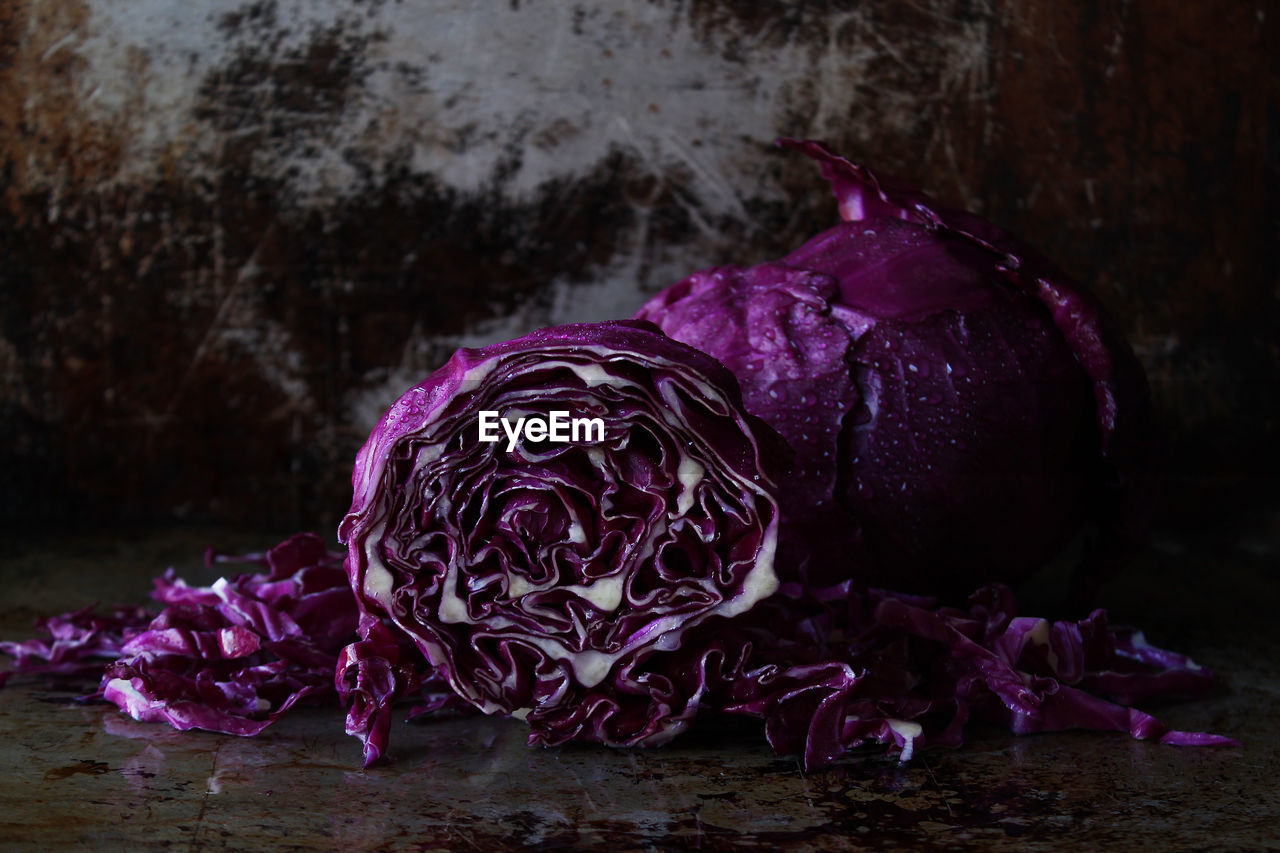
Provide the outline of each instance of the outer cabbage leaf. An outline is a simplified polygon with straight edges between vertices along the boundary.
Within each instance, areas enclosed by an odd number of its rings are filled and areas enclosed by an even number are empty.
[[[746,613],[778,587],[773,563],[777,531],[776,472],[788,463],[786,447],[764,423],[744,411],[734,376],[710,357],[664,336],[648,324],[625,322],[556,327],[478,350],[467,348],[393,404],[358,455],[353,477],[354,502],[339,531],[349,550],[347,569],[362,610],[361,641],[344,653],[337,678],[355,705],[347,727],[365,742],[366,762],[376,760],[385,750],[390,703],[416,684],[395,636],[409,637],[456,694],[484,712],[524,717],[531,727],[531,742],[593,741],[613,745],[657,745],[683,730],[696,711],[704,688],[668,665],[699,628]],[[556,410],[604,422],[603,440],[481,442],[478,417],[483,410],[507,418],[549,418]]]

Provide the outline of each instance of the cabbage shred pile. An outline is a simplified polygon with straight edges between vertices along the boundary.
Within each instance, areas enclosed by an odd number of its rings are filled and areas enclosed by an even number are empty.
[[[465,349],[390,407],[355,460],[353,504],[340,529],[346,559],[307,533],[243,559],[261,569],[192,588],[169,572],[155,582],[159,613],[122,607],[105,617],[86,609],[44,621],[46,638],[0,644],[20,673],[102,677],[96,694],[136,719],[241,735],[255,735],[298,703],[341,700],[368,765],[386,756],[395,708],[411,702],[415,718],[450,709],[523,719],[535,744],[661,745],[716,713],[759,718],[771,747],[820,768],[866,744],[882,744],[905,761],[923,747],[958,746],[971,720],[996,722],[1019,734],[1087,727],[1178,745],[1234,744],[1223,736],[1171,730],[1134,706],[1155,697],[1203,695],[1213,675],[1184,656],[1152,647],[1137,630],[1111,627],[1100,609],[1072,622],[1020,616],[1010,586],[1044,563],[1087,526],[1100,542],[1076,583],[1087,595],[1141,540],[1148,487],[1145,380],[1130,350],[1107,329],[1096,306],[1033,251],[971,214],[942,210],[913,189],[882,180],[813,142],[783,142],[817,159],[835,190],[844,222],[776,263],[701,271],[654,297],[633,320],[556,327],[481,349]],[[605,432],[581,441],[559,441],[545,430],[486,441],[478,428],[482,413],[545,427],[561,413],[600,421]]]
[[[265,553],[234,556],[207,554],[210,566],[236,562],[255,565],[264,571],[222,577],[209,587],[190,586],[170,569],[155,581],[154,599],[164,606],[157,614],[141,608],[117,608],[110,617],[95,616],[92,607],[41,622],[46,639],[0,643],[0,650],[15,658],[14,670],[0,673],[0,684],[13,672],[101,678],[99,690],[91,697],[113,702],[136,720],[166,722],[180,731],[194,728],[239,735],[256,735],[299,701],[312,697],[333,697],[333,668],[339,651],[352,640],[357,618],[355,602],[342,567],[342,555],[328,550],[320,536],[299,533]]]

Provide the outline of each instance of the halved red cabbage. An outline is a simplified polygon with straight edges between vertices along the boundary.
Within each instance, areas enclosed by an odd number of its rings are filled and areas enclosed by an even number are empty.
[[[773,425],[796,451],[796,468],[784,484],[780,559],[805,566],[806,585],[821,587],[845,580],[956,598],[989,581],[1017,582],[1052,557],[1088,520],[1099,523],[1104,536],[1085,584],[1094,584],[1145,531],[1148,413],[1145,375],[1126,344],[1107,329],[1095,304],[1038,254],[973,214],[943,209],[914,189],[880,179],[815,142],[781,141],[817,160],[835,192],[844,221],[777,262],[746,269],[728,266],[698,272],[657,295],[635,315],[724,362],[740,379],[747,408]]]
[[[698,708],[702,686],[669,669],[670,654],[687,646],[692,631],[741,615],[775,591],[776,477],[788,462],[786,447],[764,423],[745,412],[733,375],[710,357],[663,335],[647,323],[620,322],[554,327],[482,349],[464,349],[390,408],[358,455],[353,477],[355,500],[339,531],[349,550],[347,567],[362,610],[361,641],[344,652],[338,675],[340,690],[354,705],[348,729],[364,740],[366,761],[376,760],[385,749],[390,702],[414,685],[412,662],[403,660],[396,635],[408,636],[453,691],[482,711],[523,717],[532,728],[531,742],[555,744],[577,739],[615,745],[656,745],[683,730]],[[575,441],[480,441],[479,418],[487,410],[507,419],[600,418],[605,434]]]

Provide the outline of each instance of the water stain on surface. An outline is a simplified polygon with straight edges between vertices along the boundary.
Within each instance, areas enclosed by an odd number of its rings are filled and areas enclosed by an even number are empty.
[[[43,777],[45,781],[54,781],[63,780],[79,774],[91,776],[100,776],[108,773],[110,769],[106,763],[90,760],[80,760],[75,763],[67,766],[51,769],[46,772]]]

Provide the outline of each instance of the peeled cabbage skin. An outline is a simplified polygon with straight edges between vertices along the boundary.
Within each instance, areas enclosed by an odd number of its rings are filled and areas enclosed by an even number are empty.
[[[973,214],[941,208],[919,191],[882,179],[811,141],[782,140],[780,144],[816,159],[834,191],[843,221],[778,261],[749,268],[725,266],[698,272],[655,296],[635,315],[719,359],[740,378],[747,407],[777,429],[796,452],[795,470],[784,482],[780,560],[803,566],[804,584],[814,590],[847,581],[957,599],[987,581],[1016,583],[1050,560],[1087,523],[1098,528],[1098,544],[1076,586],[1082,600],[1143,540],[1149,510],[1149,405],[1144,373],[1129,347],[1107,327],[1095,302],[1035,251]]]
[[[747,611],[778,588],[773,566],[779,512],[775,497],[777,476],[789,462],[786,446],[764,422],[746,413],[733,375],[710,357],[665,336],[649,324],[624,321],[555,327],[482,349],[465,349],[392,405],[359,453],[353,475],[354,500],[338,534],[348,547],[347,569],[362,610],[361,641],[344,652],[337,673],[339,691],[351,707],[347,730],[363,740],[367,764],[384,754],[392,702],[415,687],[415,672],[434,671],[461,698],[485,713],[519,716],[529,722],[532,743],[596,742],[618,746],[658,745],[688,727],[706,690],[698,659],[706,653],[706,632]],[[484,409],[508,417],[559,410],[604,420],[604,441],[493,443],[479,441],[477,420]],[[411,638],[423,665],[405,656],[397,640]]]

